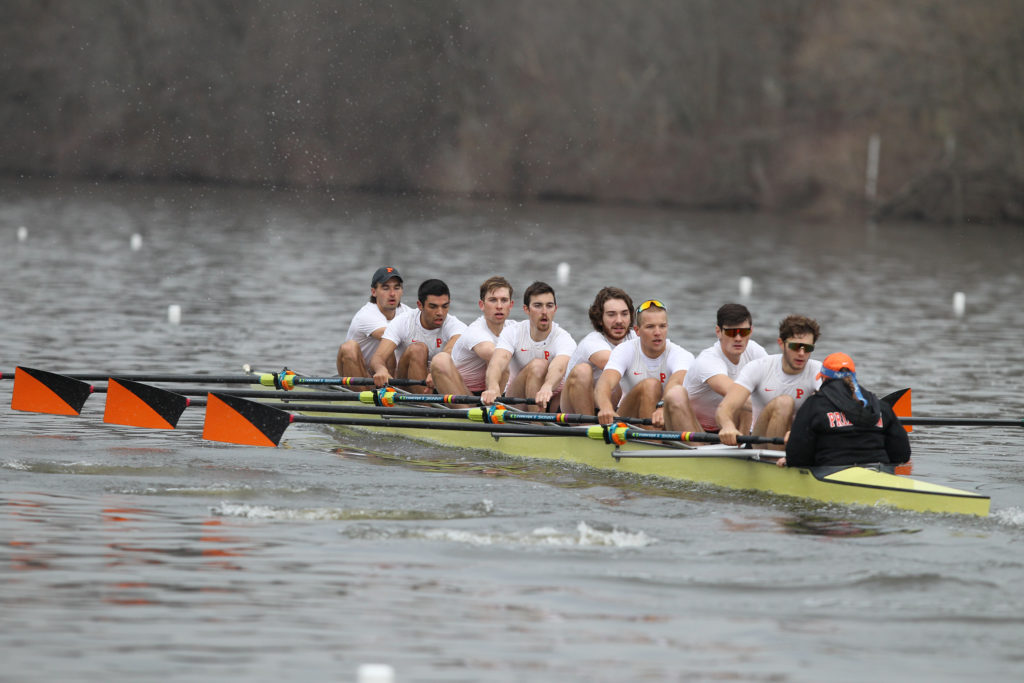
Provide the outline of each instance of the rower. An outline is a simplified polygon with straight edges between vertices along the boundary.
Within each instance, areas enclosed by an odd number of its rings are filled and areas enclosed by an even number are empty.
[[[397,352],[398,358],[394,373],[395,377],[427,381],[425,386],[410,388],[416,393],[426,393],[432,385],[429,369],[430,361],[439,351],[449,351],[467,326],[449,313],[450,301],[450,290],[442,280],[428,279],[420,285],[417,295],[417,309],[411,309],[397,316],[389,323],[371,360],[371,367],[376,387],[383,387],[393,377],[388,365],[388,359]]]
[[[336,365],[339,375],[343,377],[365,377],[371,360],[388,323],[400,312],[412,310],[409,306],[401,303],[403,292],[403,279],[395,268],[388,266],[382,266],[375,271],[372,276],[369,302],[363,305],[353,318],[348,329],[345,340],[340,346],[337,354]],[[394,355],[388,359],[389,370],[393,372],[397,359]]]
[[[765,349],[750,337],[753,329],[751,312],[743,304],[729,303],[720,307],[717,312],[715,331],[717,342],[701,351],[691,365],[684,380],[683,386],[701,428],[705,432],[717,432],[720,427],[715,416],[721,401],[733,384],[741,369],[749,362],[767,355]],[[748,399],[742,408],[738,426],[741,433],[749,433],[752,423],[751,403]]]
[[[694,359],[693,354],[668,339],[668,319],[666,306],[660,300],[650,299],[637,306],[635,317],[636,338],[620,343],[612,350],[594,391],[598,419],[601,424],[610,424],[620,414],[651,419],[654,427],[685,431],[698,431],[696,420],[682,386],[687,370]],[[612,399],[616,386],[621,389],[621,398],[616,409]],[[670,404],[668,396],[676,397]]]
[[[436,390],[442,394],[467,395],[471,393],[478,395],[486,388],[486,370],[503,330],[514,322],[509,319],[512,303],[513,288],[506,278],[495,276],[484,281],[480,287],[480,298],[478,304],[481,314],[456,341],[450,353],[440,352],[431,360],[431,373]]]
[[[577,347],[572,337],[554,321],[557,305],[554,289],[545,282],[534,282],[524,292],[524,311],[529,319],[510,324],[503,329],[486,371],[486,387],[480,398],[485,405],[491,405],[502,393],[502,386],[506,395],[531,397],[536,402],[525,409],[532,411],[546,410],[558,411],[563,380],[569,359]],[[501,383],[507,371],[508,375],[507,383]]]
[[[749,362],[739,373],[724,397],[716,413],[716,419],[721,427],[719,434],[722,444],[737,445],[736,438],[741,432],[738,425],[742,409],[749,397],[752,407],[752,435],[782,438],[789,429],[797,410],[819,385],[816,376],[822,364],[810,358],[820,334],[820,326],[812,318],[791,314],[780,322],[777,342],[781,353],[766,356]],[[785,446],[771,445],[765,447],[774,450],[782,450]]]
[[[634,325],[634,313],[632,300],[626,292],[616,287],[604,287],[597,294],[589,310],[589,319],[594,329],[581,340],[569,361],[565,380],[565,388],[561,398],[561,411],[568,413],[595,414],[594,389],[613,348],[624,341],[635,338]],[[611,400],[616,403],[621,397],[621,389],[616,385]]]
[[[817,376],[824,381],[819,390],[807,399],[797,412],[790,431],[786,436],[786,455],[776,462],[780,466],[808,467],[818,465],[902,464],[910,459],[910,446],[907,434],[890,405],[881,401],[858,383],[854,361],[845,353],[833,353],[826,357]]]

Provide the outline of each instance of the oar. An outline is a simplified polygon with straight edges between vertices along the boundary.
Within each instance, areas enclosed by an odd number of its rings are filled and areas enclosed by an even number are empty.
[[[900,418],[901,423],[905,425],[957,426],[999,426],[1024,427],[1024,419],[993,419],[987,418],[953,417],[946,418],[940,417],[908,417],[906,418]]]
[[[192,398],[164,389],[128,380],[110,379],[107,389],[107,398],[104,413],[104,422],[139,427],[162,429],[174,429],[185,408],[206,406],[209,402],[204,398]],[[443,408],[358,406],[323,403],[294,403],[289,401],[280,405],[295,411],[314,411],[319,412],[411,416],[433,418],[466,418],[469,411]],[[299,394],[288,394],[289,398],[300,398],[307,393],[303,392]],[[254,391],[257,397],[276,392]],[[236,392],[224,392],[237,397]]]
[[[495,434],[515,434],[545,436],[576,436],[587,437],[621,445],[626,440],[680,440],[717,443],[719,437],[713,434],[680,432],[651,432],[632,429],[623,424],[606,426],[598,425],[582,428],[534,425],[503,425],[499,427],[490,425],[412,420],[388,420],[297,415],[266,404],[250,401],[224,393],[211,393],[208,399],[203,434],[203,439],[246,445],[277,446],[288,425],[295,423],[329,424],[334,425],[485,432]],[[781,439],[767,439],[760,437],[739,437],[740,442],[761,443],[781,443]]]
[[[135,394],[139,406],[131,410],[144,410],[146,404],[160,416],[154,424],[167,429],[167,423],[174,424],[187,404],[186,396],[207,396],[208,389],[191,390],[187,389],[172,392],[129,380],[111,377],[106,388],[94,386],[84,381],[47,371],[20,367],[16,370],[11,407],[17,410],[50,414],[79,415],[86,399],[92,394],[108,392],[112,382],[118,386],[113,389],[124,388],[130,394]],[[363,403],[382,406],[393,406],[397,403],[432,403],[451,404],[480,403],[479,397],[429,394],[400,394],[390,387],[359,392],[321,392],[307,391],[296,393],[283,390],[232,390],[224,392],[241,397],[270,399],[274,398],[295,401],[359,401]],[[508,403],[533,403],[533,399],[506,397],[501,400]],[[159,392],[166,392],[183,400],[176,400]],[[129,398],[125,396],[119,399],[122,404]]]
[[[525,413],[512,411],[503,405],[493,405],[480,408],[469,409],[467,417],[473,421],[494,424],[505,424],[511,421],[535,421],[552,422],[560,424],[593,424],[599,421],[596,415],[556,413]],[[650,418],[621,417],[620,420],[629,424],[649,425],[653,423]]]
[[[912,393],[910,388],[896,391],[880,399],[890,404],[902,424],[906,426],[908,433],[914,425],[944,426],[997,426],[1024,427],[1024,419],[1010,418],[943,417],[912,417]]]
[[[290,390],[299,385],[374,386],[375,380],[371,377],[301,377],[286,369],[280,373],[267,373],[240,375],[166,374],[140,373],[51,373],[70,378],[85,381],[104,381],[111,377],[142,382],[173,383],[246,384],[258,384],[279,389]],[[394,378],[388,381],[390,386],[422,386],[427,383],[423,380]],[[18,369],[34,372],[43,372],[19,366],[14,372],[0,372],[0,379],[16,379]]]
[[[131,426],[162,429],[174,429],[185,408],[206,406],[208,402],[202,398],[190,399],[182,394],[134,381],[112,378],[108,383],[104,422]],[[472,409],[449,409],[445,408],[356,406],[319,403],[287,402],[279,405],[295,412],[316,412],[379,415],[386,418],[394,416],[429,418],[460,419],[468,418],[477,421],[488,421],[494,424],[502,424],[508,421],[540,421],[560,423],[597,423],[596,416],[548,413],[515,413],[502,404]],[[299,401],[308,392],[286,395]],[[275,392],[252,391],[259,398]],[[366,397],[360,396],[360,401],[369,402]],[[238,397],[238,392],[224,392]],[[641,421],[636,422],[649,424],[651,420]],[[332,394],[331,399],[339,395]]]

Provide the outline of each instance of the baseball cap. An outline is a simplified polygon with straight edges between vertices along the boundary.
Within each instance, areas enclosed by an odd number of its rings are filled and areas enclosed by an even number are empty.
[[[372,277],[371,284],[371,288],[381,283],[387,282],[390,278],[397,278],[399,282],[403,282],[403,279],[399,273],[395,268],[387,266],[382,266],[375,271]]]
[[[855,365],[853,360],[845,353],[838,352],[829,355],[822,361],[822,371],[816,376],[820,379],[823,375],[827,377],[835,377],[835,373],[845,370],[855,374]]]

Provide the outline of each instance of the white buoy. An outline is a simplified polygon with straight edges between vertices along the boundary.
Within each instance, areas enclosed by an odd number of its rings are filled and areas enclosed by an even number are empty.
[[[752,287],[753,283],[751,278],[747,276],[742,276],[739,280],[739,293],[741,297],[745,298],[750,296],[752,292]]]
[[[24,242],[27,240],[28,232],[27,228],[24,226],[20,226],[17,230],[17,238],[19,242]]]
[[[394,683],[394,670],[392,666],[385,664],[361,664],[358,668],[357,679],[359,683]]]
[[[965,313],[966,297],[963,292],[954,292],[952,303],[953,307],[953,311],[956,316],[961,316]]]
[[[181,306],[176,304],[172,304],[168,306],[167,312],[168,322],[173,325],[179,324],[181,320]]]
[[[143,240],[141,234],[136,233],[131,236],[130,241],[130,246],[132,251],[139,251],[142,246]]]
[[[566,262],[560,262],[557,267],[557,279],[559,283],[563,285],[569,283],[570,271],[570,265]]]

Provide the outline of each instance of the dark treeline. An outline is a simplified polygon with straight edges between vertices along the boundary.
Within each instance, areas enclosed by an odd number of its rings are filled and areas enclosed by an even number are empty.
[[[793,211],[825,218],[869,210],[880,216],[936,220],[1024,221],[1024,3],[1019,0],[861,0],[857,2],[794,0],[545,0],[499,1],[448,0],[375,2],[196,0],[6,0],[0,7],[0,174],[33,176],[176,179],[400,191],[434,191],[521,198],[554,198]],[[878,149],[877,191],[866,191],[872,137]]]

